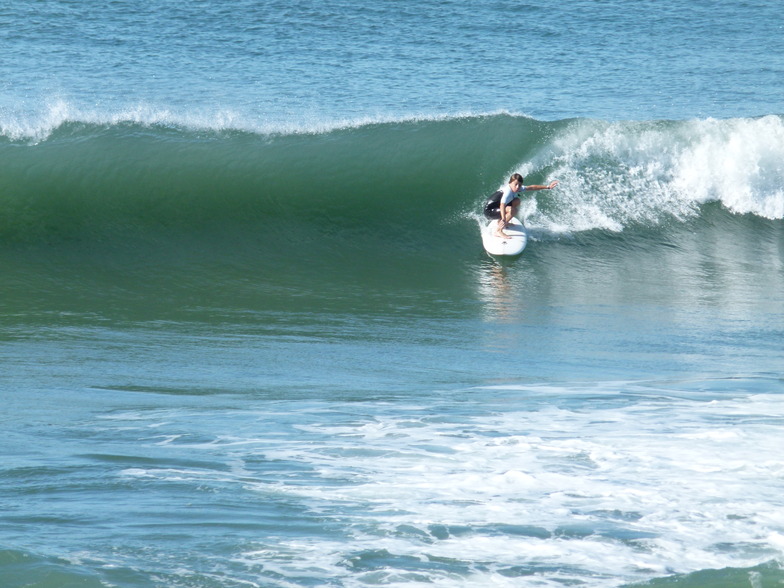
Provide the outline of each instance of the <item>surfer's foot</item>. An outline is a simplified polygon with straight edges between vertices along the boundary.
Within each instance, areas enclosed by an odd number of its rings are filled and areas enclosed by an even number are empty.
[[[509,238],[510,236],[504,232],[499,230],[500,231],[496,231],[495,235],[498,237],[505,238]]]

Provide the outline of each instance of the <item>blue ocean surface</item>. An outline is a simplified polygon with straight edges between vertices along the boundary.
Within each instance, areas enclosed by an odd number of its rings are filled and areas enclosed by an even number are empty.
[[[46,0],[1,3],[0,130],[0,588],[219,588],[415,586],[767,588],[784,584],[784,353],[784,20],[779,2],[755,0],[513,2],[440,0],[347,2],[217,0],[155,2]],[[482,204],[515,171],[533,185],[559,180],[556,190],[525,193],[520,209],[530,240],[519,259],[493,259],[481,248]]]

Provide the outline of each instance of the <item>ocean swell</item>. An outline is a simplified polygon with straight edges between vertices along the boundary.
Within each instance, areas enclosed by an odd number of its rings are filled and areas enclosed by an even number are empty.
[[[415,249],[451,244],[465,236],[465,220],[476,217],[484,200],[515,170],[524,173],[528,184],[560,179],[559,189],[526,196],[521,212],[528,226],[542,238],[591,231],[630,232],[655,229],[666,222],[684,222],[699,218],[705,205],[717,203],[732,214],[779,220],[784,217],[784,119],[775,115],[752,119],[636,122],[610,122],[581,119],[547,122],[506,114],[443,119],[376,122],[306,133],[266,133],[225,127],[207,128],[184,127],[158,118],[105,122],[63,121],[43,139],[32,143],[8,132],[0,142],[3,167],[0,177],[0,243],[128,242],[239,233],[276,237],[294,232],[323,235],[335,241],[385,234],[385,246]]]

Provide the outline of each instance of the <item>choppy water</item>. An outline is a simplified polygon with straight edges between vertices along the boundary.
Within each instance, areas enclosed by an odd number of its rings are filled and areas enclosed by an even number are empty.
[[[7,35],[0,87],[0,398],[3,402],[0,480],[0,586],[185,587],[429,585],[448,586],[774,586],[784,581],[781,453],[784,316],[784,109],[781,102],[784,31],[776,2],[518,4],[493,2],[262,3],[236,1],[148,4],[55,1],[2,6]],[[559,178],[559,189],[527,197],[520,210],[532,237],[522,258],[500,263],[483,253],[479,232],[481,203],[515,170],[533,184]]]

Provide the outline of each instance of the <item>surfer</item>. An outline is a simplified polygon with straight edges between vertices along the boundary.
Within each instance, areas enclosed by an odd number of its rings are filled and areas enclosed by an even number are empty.
[[[521,201],[519,194],[523,191],[552,189],[558,185],[559,181],[553,181],[546,185],[533,185],[525,186],[523,176],[518,173],[513,173],[507,185],[493,194],[485,205],[484,214],[488,219],[498,219],[498,223],[496,231],[496,235],[500,237],[508,237],[504,230],[513,217],[517,214]]]

